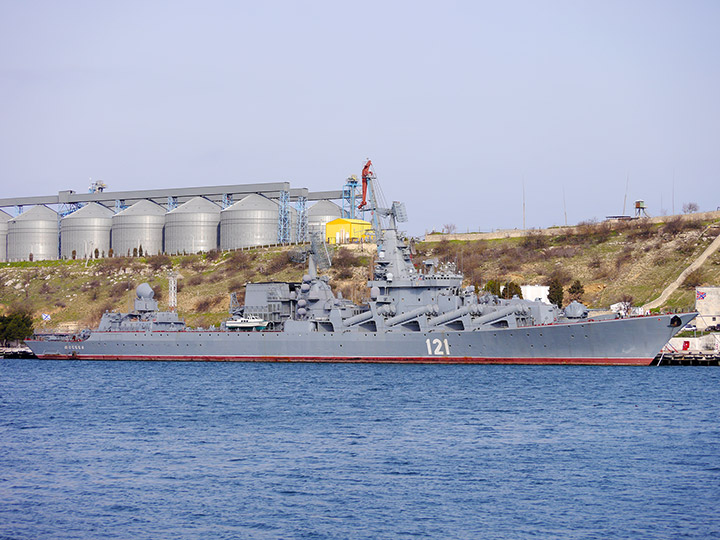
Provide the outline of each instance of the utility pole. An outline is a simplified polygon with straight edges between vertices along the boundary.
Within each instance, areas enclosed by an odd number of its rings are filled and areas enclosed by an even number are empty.
[[[623,207],[622,216],[625,216],[627,195],[629,184],[629,173],[627,174],[626,183],[626,187],[625,191]]]
[[[675,170],[673,167],[672,187],[672,215],[675,215],[675,203],[674,195],[675,175]]]
[[[523,177],[522,184],[522,195],[523,215],[523,230],[526,230],[526,226],[525,201],[525,190],[524,179]]]

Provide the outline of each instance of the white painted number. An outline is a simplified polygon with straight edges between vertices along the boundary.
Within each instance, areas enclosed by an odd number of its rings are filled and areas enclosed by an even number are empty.
[[[426,343],[428,355],[449,355],[449,345],[447,339],[440,340],[438,337],[432,340],[426,338]]]

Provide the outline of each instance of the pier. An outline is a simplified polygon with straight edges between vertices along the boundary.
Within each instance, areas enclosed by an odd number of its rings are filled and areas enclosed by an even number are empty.
[[[658,354],[651,365],[656,366],[720,366],[720,354],[716,353],[711,353],[707,354],[698,352],[677,352]]]

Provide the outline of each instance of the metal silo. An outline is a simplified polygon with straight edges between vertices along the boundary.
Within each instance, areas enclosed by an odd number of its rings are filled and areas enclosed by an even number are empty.
[[[114,212],[108,208],[97,203],[92,202],[61,219],[60,228],[61,259],[72,259],[74,251],[77,259],[94,258],[96,251],[99,256],[107,256],[110,248],[110,231]]]
[[[211,251],[218,248],[218,230],[221,209],[218,205],[202,197],[196,197],[165,214],[165,252],[171,254],[194,253]]]
[[[340,207],[336,204],[330,201],[325,200],[321,200],[308,209],[308,232],[310,236],[314,233],[320,233],[324,239],[325,235],[325,225],[329,222],[342,217],[342,212]]]
[[[133,250],[142,248],[144,254],[155,255],[163,252],[163,230],[165,223],[165,209],[159,205],[148,200],[142,200],[116,214],[112,217],[111,246],[116,256],[128,256],[133,254]]]
[[[34,260],[47,260],[58,259],[58,216],[56,212],[45,206],[36,206],[8,221],[7,248],[7,257],[9,261],[28,261],[31,254]]]
[[[0,211],[0,261],[4,263],[7,259],[7,241],[8,221],[13,217],[1,210]]]
[[[225,250],[272,244],[277,242],[279,207],[277,203],[260,195],[250,194],[238,202],[223,210],[221,214],[220,229],[221,249]]]

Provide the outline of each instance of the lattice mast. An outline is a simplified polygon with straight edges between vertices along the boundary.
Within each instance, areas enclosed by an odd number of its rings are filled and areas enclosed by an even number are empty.
[[[278,234],[277,238],[278,244],[288,244],[290,241],[290,231],[291,227],[290,223],[289,200],[289,191],[281,191],[279,199],[278,230]]]
[[[307,201],[307,197],[299,196],[296,204],[298,216],[297,229],[297,242],[304,243],[308,241],[308,222]]]
[[[176,311],[177,307],[177,280],[178,274],[174,271],[170,271],[168,274],[169,296],[168,303],[170,311]]]

